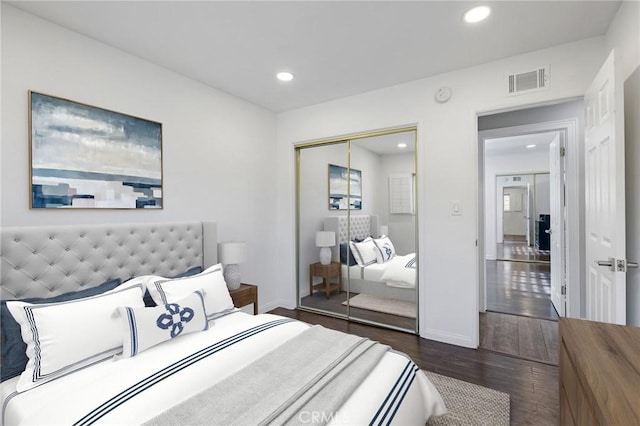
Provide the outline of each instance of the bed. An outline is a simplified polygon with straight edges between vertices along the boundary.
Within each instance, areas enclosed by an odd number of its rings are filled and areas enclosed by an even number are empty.
[[[332,261],[341,263],[343,280],[348,277],[350,292],[367,294],[383,298],[388,298],[405,301],[416,302],[416,284],[417,268],[416,253],[411,253],[398,255],[389,261],[381,263],[374,262],[369,264],[365,263],[361,266],[345,252],[350,241],[381,237],[378,230],[378,217],[374,215],[350,215],[350,217],[344,216],[334,216],[326,217],[323,222],[323,230],[335,232],[337,244],[332,249]]]
[[[2,252],[1,299],[18,323],[22,339],[26,342],[26,367],[14,377],[4,377],[9,365],[3,319],[2,400],[2,424],[421,424],[446,411],[440,395],[416,365],[404,355],[369,340],[270,314],[252,316],[234,308],[222,277],[222,266],[217,264],[216,223],[184,222],[175,223],[3,228],[1,238]],[[86,291],[91,295],[50,303],[51,299]],[[145,306],[145,297],[150,297],[158,306]],[[17,301],[30,298],[47,298],[33,303]],[[155,325],[149,330],[148,313]]]

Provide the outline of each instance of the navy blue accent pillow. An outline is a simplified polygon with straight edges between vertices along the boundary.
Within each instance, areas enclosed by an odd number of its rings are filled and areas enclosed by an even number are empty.
[[[204,271],[201,266],[196,266],[182,273],[168,279],[182,278],[191,276],[196,275]],[[144,302],[146,307],[153,307],[157,306],[157,305],[151,296],[148,290],[145,290],[145,293],[143,297]]]
[[[28,359],[26,355],[26,345],[22,339],[20,326],[14,319],[6,305],[6,301],[2,300],[0,304],[1,353],[2,361],[0,367],[1,382],[14,377],[19,376],[25,369]],[[97,295],[104,293],[115,288],[121,284],[121,280],[118,278],[104,282],[98,286],[85,289],[79,291],[66,293],[50,298],[36,298],[20,299],[20,301],[37,304],[48,303],[53,303],[79,299]]]
[[[357,263],[355,258],[353,254],[353,251],[349,250],[348,243],[341,243],[340,246],[340,259],[341,263],[350,266],[356,265]],[[347,255],[348,257],[348,264],[347,261]]]

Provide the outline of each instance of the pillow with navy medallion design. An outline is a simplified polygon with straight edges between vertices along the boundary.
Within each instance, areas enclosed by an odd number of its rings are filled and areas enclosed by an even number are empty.
[[[373,240],[376,247],[376,262],[379,264],[387,262],[393,258],[396,254],[394,246],[390,239],[386,235],[381,237]]]
[[[184,335],[209,329],[205,306],[203,291],[196,291],[178,300],[154,307],[119,307],[118,312],[124,328],[123,347],[122,357],[127,358],[135,356],[141,352],[163,342],[177,338]]]

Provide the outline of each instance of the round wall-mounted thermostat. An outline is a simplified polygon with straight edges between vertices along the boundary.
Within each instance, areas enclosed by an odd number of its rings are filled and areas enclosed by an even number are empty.
[[[447,102],[450,98],[452,94],[452,92],[451,88],[447,87],[440,87],[435,93],[435,97],[434,95],[435,100],[439,103],[443,103]]]

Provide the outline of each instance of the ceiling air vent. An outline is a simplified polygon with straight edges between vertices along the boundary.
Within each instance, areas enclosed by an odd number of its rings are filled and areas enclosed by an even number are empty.
[[[540,67],[539,68],[523,72],[510,74],[508,76],[508,95],[513,95],[546,89],[549,83],[548,79],[549,77],[548,66]]]

